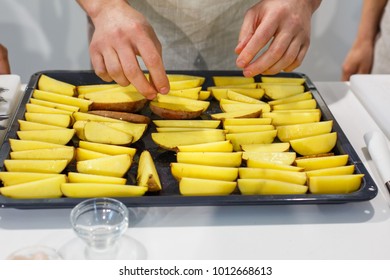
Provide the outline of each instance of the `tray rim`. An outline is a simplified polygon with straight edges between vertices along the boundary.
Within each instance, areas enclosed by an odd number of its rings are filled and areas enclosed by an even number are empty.
[[[281,73],[272,76],[287,77],[300,77],[305,78],[307,89],[311,91],[318,105],[322,112],[322,119],[333,119],[333,130],[338,132],[337,148],[343,153],[347,153],[351,164],[354,164],[358,173],[364,174],[362,186],[358,191],[347,194],[325,194],[317,195],[313,194],[293,195],[249,195],[233,194],[226,196],[183,196],[179,194],[169,195],[150,195],[138,197],[116,198],[124,203],[127,207],[160,207],[183,206],[221,206],[254,205],[279,205],[326,204],[335,204],[366,201],[373,199],[378,194],[378,189],[375,183],[346,136],[326,104],[324,100],[312,81],[306,74],[298,72],[291,72],[287,73]],[[27,103],[32,94],[32,90],[35,89],[40,75],[45,74],[49,75],[78,74],[96,75],[92,70],[49,70],[45,71],[40,71],[33,74],[25,89],[23,96],[15,113],[0,149],[0,166],[3,171],[3,160],[9,155],[10,149],[8,142],[9,138],[16,137],[16,132],[19,126],[17,120],[23,118],[25,108],[21,107]],[[8,208],[29,209],[71,208],[87,198],[67,198],[65,197],[53,199],[11,199],[0,195],[0,207]],[[242,71],[218,70],[207,70],[203,71],[193,70],[173,70],[166,73],[194,75],[203,76],[209,79],[215,75],[222,75],[229,76],[242,75]],[[259,81],[261,75],[257,75],[255,80]]]

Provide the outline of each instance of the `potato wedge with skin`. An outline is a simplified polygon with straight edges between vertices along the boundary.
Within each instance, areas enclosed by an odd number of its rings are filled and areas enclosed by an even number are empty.
[[[153,123],[158,127],[173,127],[192,128],[216,128],[220,125],[221,121],[217,120],[153,120]]]
[[[269,144],[246,144],[241,146],[241,148],[243,151],[250,152],[285,152],[289,150],[290,146],[290,144],[288,143],[271,143]]]
[[[20,140],[29,140],[47,142],[56,144],[65,145],[71,140],[75,133],[75,129],[67,129],[63,128],[65,129],[49,130],[43,130],[21,131],[17,131],[17,134]]]
[[[60,174],[66,167],[69,161],[65,160],[19,160],[9,159],[4,161],[4,165],[7,171],[14,172],[25,172],[46,173],[55,173]]]
[[[234,104],[220,104],[220,107],[223,112],[234,112],[238,111],[256,109],[261,110],[261,112],[270,112],[270,105],[269,105],[266,103],[260,104],[262,103],[257,104],[243,103],[239,104],[238,103]]]
[[[126,153],[122,155],[117,155],[109,156],[101,158],[82,161],[77,162],[76,167],[78,172],[81,173],[100,175],[118,177],[123,177],[128,170],[131,166],[132,162],[132,157]]]
[[[26,140],[13,139],[9,139],[9,143],[10,145],[11,151],[18,151],[33,150],[40,149],[55,148],[59,148],[65,146],[63,145],[40,141]]]
[[[265,161],[274,163],[279,164],[290,165],[295,161],[296,157],[296,153],[294,152],[243,152],[242,157],[245,160],[252,159],[260,161]]]
[[[22,120],[18,120],[19,125],[19,129],[20,131],[39,130],[51,130],[62,129],[65,127],[63,127],[52,125],[45,124],[34,122]]]
[[[304,168],[306,172],[307,171],[334,167],[345,166],[347,163],[349,157],[347,153],[343,155],[326,156],[320,157],[313,157],[296,159],[295,164],[297,165],[296,166]]]
[[[218,86],[223,86],[236,85],[254,83],[254,81],[255,81],[253,77],[235,76],[213,76],[212,78],[215,85]]]
[[[93,101],[79,98],[75,97],[67,96],[61,94],[49,92],[38,90],[34,90],[32,97],[36,99],[57,103],[73,106],[80,108],[81,113],[82,112],[86,112],[90,110],[92,105]]]
[[[106,154],[113,155],[128,154],[133,158],[137,150],[135,148],[122,146],[113,145],[96,143],[85,141],[79,141],[79,148],[82,148],[101,153]]]
[[[102,153],[89,150],[78,147],[77,149],[76,147],[76,161],[80,161],[94,159],[101,158],[110,155]]]
[[[69,183],[100,183],[126,185],[126,180],[125,178],[121,178],[109,176],[96,175],[90,174],[86,174],[74,172],[68,172],[68,179]]]
[[[182,195],[189,196],[205,196],[224,195],[228,195],[232,193],[236,188],[237,182],[216,180],[193,178],[182,178],[179,183],[179,190]]]
[[[88,112],[88,113],[97,115],[110,118],[117,119],[123,121],[135,123],[139,123],[148,124],[152,121],[149,117],[139,114],[132,113],[126,112],[109,111],[105,110],[93,110]]]
[[[171,168],[171,172],[174,177],[179,181],[184,177],[204,179],[218,180],[227,181],[235,181],[238,176],[238,168],[232,167],[209,166],[203,165],[173,162],[170,164]]]
[[[306,171],[306,175],[309,177],[314,176],[324,176],[343,175],[350,175],[354,173],[355,167],[354,165],[347,165],[345,166],[335,167],[331,168],[319,169],[310,171]]]
[[[281,170],[292,171],[296,172],[300,172],[304,171],[304,168],[302,167],[293,166],[264,161],[255,159],[248,159],[246,165],[248,166],[246,167],[257,168],[274,169]]]
[[[42,73],[38,80],[38,89],[40,90],[52,92],[65,95],[68,96],[75,96],[76,92],[76,86],[72,84],[64,82],[54,78],[48,76]]]
[[[116,129],[106,125],[106,124],[99,122],[90,121],[85,123],[83,130],[84,136],[86,141],[105,144],[120,145],[130,145],[133,140],[133,136],[130,134]]]
[[[63,159],[67,160],[68,164],[75,158],[75,148],[70,146],[62,146],[64,147],[56,148],[50,148],[33,150],[19,151],[10,152],[10,158],[13,159],[25,160],[24,159],[32,160],[36,159],[41,160],[56,160]]]
[[[62,196],[61,188],[61,184],[66,182],[66,175],[58,175],[53,177],[19,184],[6,187],[0,188],[0,193],[4,196],[16,199],[33,199],[54,198],[58,198]]]
[[[261,80],[263,83],[277,83],[279,84],[284,83],[301,85],[305,83],[305,78],[287,77],[274,77],[263,76],[262,75]]]
[[[228,152],[178,152],[176,156],[178,163],[186,163],[204,165],[216,166],[229,167],[238,167],[241,165],[242,157],[242,152],[226,153]]]
[[[289,97],[296,94],[303,93],[305,90],[304,86],[302,85],[278,84],[271,83],[267,84],[263,83],[259,86],[265,90],[265,94],[269,99],[274,100]]]
[[[272,125],[237,125],[239,126],[233,125],[225,125],[224,128],[229,133],[236,133],[255,132],[259,132],[264,131],[275,130],[275,127]]]
[[[93,92],[97,92],[116,88],[121,86],[117,84],[92,84],[90,85],[80,85],[76,86],[76,90],[79,95],[81,94],[85,94]]]
[[[203,112],[203,108],[199,107],[182,104],[177,104],[161,102],[151,101],[149,105],[152,112],[156,115],[164,119],[172,119],[176,120],[185,119],[194,119],[200,116]]]
[[[84,99],[93,101],[90,110],[107,110],[111,111],[132,112],[137,112],[143,108],[146,104],[147,100],[144,96],[137,92],[115,92],[109,91],[105,93],[89,93],[85,94]]]
[[[235,118],[258,118],[260,115],[261,114],[261,110],[257,109],[253,109],[249,110],[246,110],[230,112],[218,113],[211,114],[210,117],[215,120],[221,120]]]
[[[310,100],[306,100],[288,103],[284,104],[272,105],[272,109],[273,111],[282,110],[309,109],[314,109],[317,107],[317,103],[315,99],[308,99]]]
[[[103,122],[103,124],[110,127],[132,135],[133,137],[132,143],[134,143],[138,141],[144,134],[148,126],[147,124],[139,123],[122,122],[118,123],[108,122]]]
[[[270,130],[266,131],[256,132],[234,133],[230,133],[226,134],[226,139],[231,141],[233,145],[234,149],[234,151],[241,151],[241,146],[247,144],[268,144],[273,142],[276,136],[277,131],[275,130]]]
[[[170,150],[174,150],[177,146],[206,143],[221,141],[227,140],[225,138],[225,132],[222,130],[216,129],[214,130],[202,130],[198,131],[176,132],[160,132],[151,134],[153,141],[159,146],[166,149]]]
[[[34,113],[25,112],[25,118],[27,121],[40,123],[45,124],[52,125],[60,127],[67,128],[72,125],[72,119],[70,115],[58,114],[35,113]]]
[[[272,120],[271,118],[232,118],[230,119],[225,119],[221,122],[223,122],[223,127],[225,127],[228,125],[234,126],[245,125],[267,125],[271,124]]]
[[[267,103],[270,104],[272,106],[278,105],[292,103],[307,100],[313,99],[312,93],[309,91],[302,93],[293,95],[289,97],[279,99],[270,101]]]
[[[314,111],[298,112],[298,110],[285,111],[281,111],[267,112],[262,114],[262,117],[269,118],[273,119],[272,120],[272,124],[276,126],[280,126],[296,124],[319,122],[321,118],[321,112],[315,110],[317,109],[311,109],[316,111]]]
[[[63,194],[67,197],[74,198],[83,198],[106,197],[132,197],[143,196],[147,190],[147,187],[136,186],[130,185],[114,184],[98,183],[65,183],[61,185],[61,190]]]
[[[78,107],[69,105],[53,102],[43,100],[32,98],[30,98],[29,101],[32,104],[40,105],[43,106],[56,109],[64,110],[72,112],[77,112],[81,109]]]
[[[336,146],[337,138],[337,132],[333,132],[329,133],[323,134],[292,140],[290,142],[291,148],[299,154],[304,156],[322,154],[328,153]]]
[[[243,195],[286,195],[303,194],[307,193],[308,187],[304,185],[296,184],[280,181],[268,179],[238,179],[237,181],[238,187],[240,191]]]
[[[187,98],[168,95],[166,95],[158,94],[154,101],[165,103],[178,104],[186,105],[190,107],[198,108],[202,108],[203,112],[206,111],[210,104],[210,102],[209,101],[195,100]]]
[[[188,145],[184,145],[176,147],[175,151],[176,150],[179,152],[227,152],[229,153],[233,151],[233,146],[231,142],[232,141],[226,140],[224,141],[219,141],[215,142],[198,144]]]
[[[360,188],[362,180],[365,174],[354,174],[350,175],[346,175],[324,176],[312,176],[308,178],[308,184],[310,193],[317,194],[342,194],[351,193],[358,190]]]
[[[51,178],[59,175],[60,174],[45,173],[23,172],[15,172],[3,171],[1,172],[0,173],[0,179],[2,182],[4,187],[20,184],[48,178]]]
[[[273,169],[262,168],[258,168],[241,167],[239,170],[239,179],[268,179],[281,181],[288,182],[301,185],[305,184],[307,180],[306,172],[300,172],[283,170]]]
[[[66,110],[58,109],[45,106],[36,104],[28,103],[24,106],[26,107],[26,112],[33,113],[42,113],[57,114],[68,115],[72,115],[73,112]]]
[[[333,125],[333,120],[316,122],[313,123],[299,124],[280,126],[277,127],[277,132],[278,130],[277,136],[280,141],[284,142],[288,142],[292,140],[312,136],[329,133],[331,132]]]
[[[232,100],[244,103],[253,104],[268,104],[258,99],[253,98],[243,94],[236,92],[232,90],[228,90],[227,93],[227,98],[230,100]]]
[[[124,122],[124,121],[117,119],[109,117],[107,117],[95,114],[83,112],[75,112],[74,114],[73,112],[73,117],[75,120],[76,121],[90,121],[109,122],[119,122],[117,123]]]
[[[159,191],[163,188],[162,187],[158,172],[155,165],[154,161],[149,151],[145,150],[141,153],[139,160],[139,163],[137,171],[137,185],[145,187],[147,187],[149,192],[150,191],[155,192],[155,191]]]

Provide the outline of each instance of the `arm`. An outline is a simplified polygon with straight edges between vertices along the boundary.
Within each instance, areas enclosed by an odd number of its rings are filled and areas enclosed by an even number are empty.
[[[380,22],[387,0],[365,0],[363,3],[361,18],[356,39],[347,55],[342,67],[342,80],[345,81],[349,80],[350,76],[354,74],[367,74],[371,72],[373,60],[375,42],[379,30]]]
[[[3,74],[10,74],[10,67],[8,59],[8,53],[7,48],[0,44],[0,75]]]
[[[306,53],[310,43],[310,35],[311,17],[320,4],[322,0],[262,0],[246,12],[239,37],[239,42],[235,50],[238,55],[236,63],[238,67],[243,68],[243,72],[245,76],[253,76],[259,74],[275,74],[283,70],[289,72],[300,65]],[[267,50],[257,58],[254,57],[270,42],[270,44]]]
[[[97,75],[105,81],[115,81],[120,85],[125,86],[131,83],[145,96],[150,99],[154,98],[158,92],[166,94],[169,90],[169,83],[165,71],[162,59],[162,52],[161,45],[153,29],[144,16],[134,9],[125,0],[76,0],[90,17],[95,27],[95,31],[91,41],[89,50],[92,64]],[[137,56],[141,57],[150,73],[150,82],[146,79],[137,61]]]

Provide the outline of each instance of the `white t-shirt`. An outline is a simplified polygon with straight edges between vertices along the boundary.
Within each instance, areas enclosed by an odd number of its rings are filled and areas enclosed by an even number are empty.
[[[383,13],[380,25],[380,32],[377,39],[375,46],[374,59],[372,70],[372,74],[390,74],[390,1],[388,1],[385,7],[384,13]]]

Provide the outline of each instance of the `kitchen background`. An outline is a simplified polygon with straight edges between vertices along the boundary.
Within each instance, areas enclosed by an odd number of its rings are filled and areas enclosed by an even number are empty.
[[[87,22],[84,11],[79,7],[75,0],[0,0],[0,42],[8,48],[12,74],[21,75],[22,82],[27,83],[33,73],[44,70],[81,70],[90,69],[88,49]],[[362,0],[323,0],[321,5],[314,15],[312,29],[311,45],[304,62],[296,71],[305,73],[314,81],[339,81],[341,73],[341,65],[355,37],[359,23]]]

